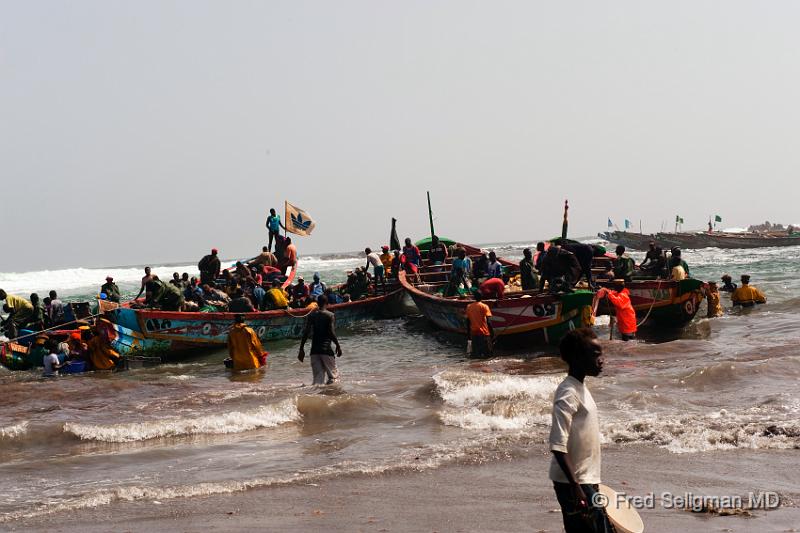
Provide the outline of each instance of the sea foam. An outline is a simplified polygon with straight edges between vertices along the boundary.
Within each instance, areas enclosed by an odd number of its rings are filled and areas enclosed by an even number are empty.
[[[238,433],[263,428],[275,427],[282,424],[300,421],[300,415],[294,400],[286,400],[276,404],[266,405],[254,410],[241,412],[236,411],[191,418],[168,418],[156,420],[121,424],[99,425],[68,422],[64,424],[64,432],[72,434],[83,440],[118,443],[142,441],[159,438],[204,434],[225,434]]]

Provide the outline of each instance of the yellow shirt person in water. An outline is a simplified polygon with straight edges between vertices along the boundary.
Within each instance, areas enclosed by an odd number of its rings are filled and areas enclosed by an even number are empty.
[[[228,343],[229,354],[232,360],[234,371],[256,369],[262,366],[261,358],[264,351],[261,342],[253,329],[244,324],[244,316],[240,314],[236,316],[234,325],[229,332]]]
[[[763,304],[767,302],[765,295],[757,288],[749,285],[750,277],[749,275],[741,275],[741,287],[738,288],[732,293],[731,298],[734,305],[739,305],[747,307],[753,306],[756,304]]]

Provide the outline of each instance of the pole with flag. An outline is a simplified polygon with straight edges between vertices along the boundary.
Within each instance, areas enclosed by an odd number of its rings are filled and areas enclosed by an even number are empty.
[[[625,227],[626,231],[631,227],[631,223],[629,219],[625,219],[624,222]]]
[[[722,220],[721,216],[717,215],[715,215],[714,218],[714,226],[716,229],[716,225],[719,221],[720,224],[722,221]]]
[[[303,236],[310,236],[315,226],[315,224],[311,216],[304,210],[286,201],[285,204],[285,227],[286,231]]]
[[[609,229],[613,227],[613,224],[611,219],[609,216],[608,220],[607,225]]]

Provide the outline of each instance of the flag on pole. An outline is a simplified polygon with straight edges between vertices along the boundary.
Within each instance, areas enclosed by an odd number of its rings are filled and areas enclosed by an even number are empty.
[[[717,222],[722,222],[722,218],[719,215],[715,215],[714,219],[716,223]]]
[[[626,230],[630,228],[631,224],[630,220],[626,219],[624,221],[625,228]]]
[[[613,226],[612,219],[608,218],[608,228],[614,227]]]
[[[315,223],[308,213],[286,201],[285,204],[285,221],[286,231],[299,235],[305,236],[309,236],[312,232],[315,226]]]
[[[678,215],[677,214],[675,220],[676,224],[680,224],[684,223],[684,219]]]

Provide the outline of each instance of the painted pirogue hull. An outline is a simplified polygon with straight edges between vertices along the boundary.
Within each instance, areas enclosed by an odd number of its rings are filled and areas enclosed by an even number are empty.
[[[557,343],[565,333],[573,329],[591,325],[593,294],[588,291],[577,291],[565,295],[514,293],[501,300],[483,300],[492,310],[491,324],[497,336],[530,336],[537,337],[547,343]],[[410,282],[402,271],[399,279],[422,314],[441,329],[464,334],[466,326],[466,308],[473,300],[450,299],[427,293]]]
[[[631,301],[639,320],[646,320],[661,326],[674,327],[679,327],[691,321],[695,316],[704,297],[703,289],[704,283],[700,280],[688,278],[680,281],[668,280],[635,280],[626,284],[630,294]],[[598,314],[609,314],[611,309],[606,300],[602,300],[597,310]],[[614,289],[613,283],[598,282],[599,285]]]
[[[173,312],[145,309],[132,309],[125,306],[112,309],[105,309],[107,318],[113,323],[118,338],[113,343],[115,349],[121,353],[154,354],[203,348],[221,347],[226,345],[229,331],[234,323],[236,313],[225,312],[213,313],[187,312]],[[290,309],[261,312],[245,313],[245,323],[254,329],[260,338],[265,341],[290,338],[301,338],[306,316],[311,312],[307,309]],[[403,298],[403,288],[399,288],[390,293],[357,301],[329,306],[329,310],[335,313],[337,327],[345,327],[361,320],[395,316]]]
[[[29,347],[13,342],[8,342],[0,345],[0,364],[11,370],[24,370],[30,368],[30,366],[26,358],[28,354]]]
[[[800,236],[775,235],[744,233],[724,233],[720,232],[712,233],[703,232],[640,234],[629,232],[614,231],[610,232],[599,233],[598,236],[613,243],[620,244],[627,247],[642,250],[647,249],[648,244],[651,240],[664,249],[668,249],[676,246],[683,248],[692,249],[713,247],[729,249],[750,248],[796,246],[800,245]]]

